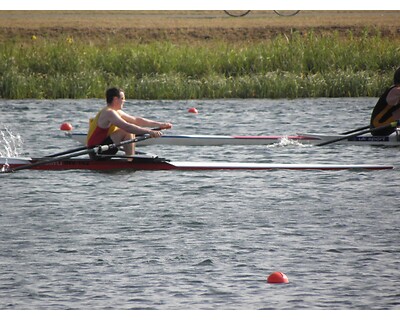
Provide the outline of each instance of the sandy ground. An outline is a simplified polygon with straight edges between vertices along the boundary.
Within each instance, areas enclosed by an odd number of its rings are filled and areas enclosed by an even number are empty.
[[[157,40],[166,40],[176,42],[208,41],[215,40],[242,41],[258,41],[270,38],[280,34],[295,31],[305,33],[311,30],[318,33],[338,32],[343,35],[351,31],[355,36],[368,30],[372,32],[379,29],[382,35],[393,38],[400,38],[400,11],[302,11],[294,17],[280,17],[272,11],[251,11],[247,16],[239,18],[230,17],[222,11],[113,11],[109,12],[101,11],[0,11],[0,40],[15,39],[30,39],[32,35],[53,38],[68,36],[85,40],[100,41],[106,37],[122,38],[146,42]]]

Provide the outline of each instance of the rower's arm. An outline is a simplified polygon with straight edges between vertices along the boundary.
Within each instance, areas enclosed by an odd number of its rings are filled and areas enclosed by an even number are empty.
[[[136,117],[129,115],[125,113],[121,113],[121,117],[126,121],[132,124],[134,124],[143,127],[158,127],[161,129],[168,129],[172,128],[172,124],[167,122],[160,122],[140,117]]]
[[[141,127],[133,122],[127,121],[126,116],[122,117],[121,115],[116,112],[112,110],[108,115],[108,120],[114,125],[128,132],[140,135],[151,133],[151,130],[144,128]]]

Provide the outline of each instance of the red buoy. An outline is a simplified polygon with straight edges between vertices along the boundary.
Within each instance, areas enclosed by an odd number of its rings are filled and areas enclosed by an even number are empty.
[[[192,107],[193,108],[189,108],[188,111],[190,113],[198,114],[198,110],[196,108]]]
[[[60,129],[60,130],[65,131],[71,131],[72,129],[72,125],[70,124],[71,123],[65,122],[61,124]]]
[[[274,272],[268,276],[267,281],[269,283],[289,283],[288,277],[283,273],[281,272]]]

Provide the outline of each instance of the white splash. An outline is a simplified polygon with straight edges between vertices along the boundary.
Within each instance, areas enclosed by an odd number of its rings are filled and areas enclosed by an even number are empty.
[[[289,146],[302,147],[308,147],[311,145],[306,144],[302,144],[302,143],[296,140],[290,139],[286,136],[283,136],[278,142],[268,145],[267,144],[267,148],[285,147]]]
[[[9,160],[5,159],[5,162],[2,166],[1,164],[0,172],[8,172],[10,167],[9,163],[8,165],[8,161]]]
[[[14,134],[7,128],[2,128],[4,129],[0,129],[0,156],[3,157],[15,157],[19,155],[19,151],[22,147],[23,142],[20,135],[18,134]]]

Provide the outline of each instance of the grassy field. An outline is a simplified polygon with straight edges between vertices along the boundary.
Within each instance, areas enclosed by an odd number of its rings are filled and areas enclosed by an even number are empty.
[[[0,97],[13,99],[34,98],[103,98],[105,88],[113,85],[123,87],[130,99],[191,99],[214,98],[278,98],[360,96],[378,96],[385,86],[390,85],[393,72],[398,66],[400,55],[399,11],[382,12],[302,11],[294,17],[279,17],[271,11],[256,11],[243,18],[232,18],[220,11],[171,11],[131,12],[123,11],[107,12],[95,11],[91,12],[61,11],[50,12],[0,11]]]

